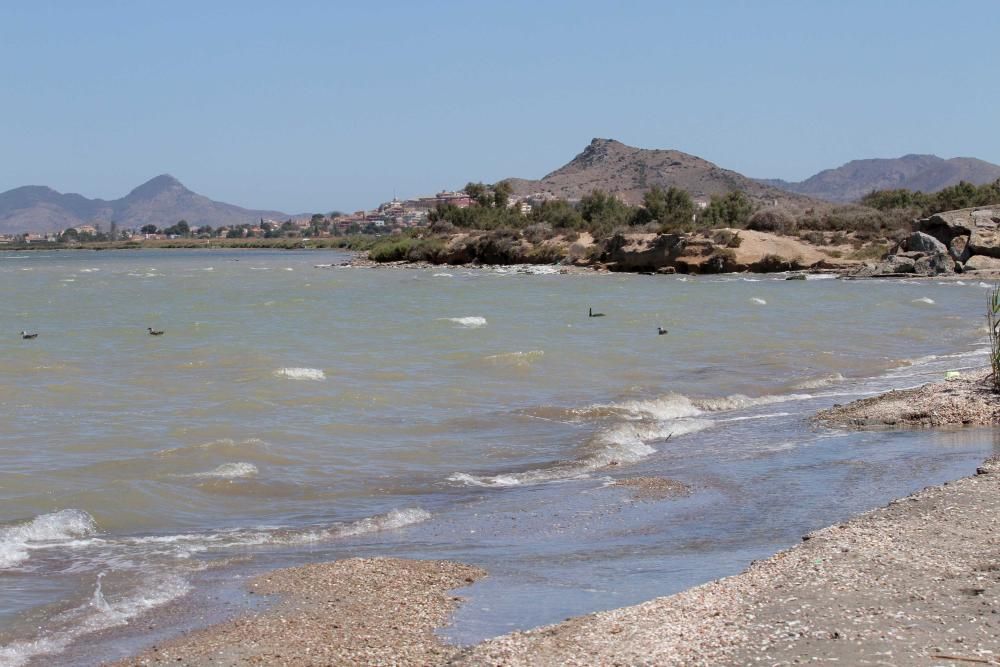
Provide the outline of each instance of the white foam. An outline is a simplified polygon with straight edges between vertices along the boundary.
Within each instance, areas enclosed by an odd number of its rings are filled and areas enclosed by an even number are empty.
[[[486,318],[479,316],[465,316],[467,317],[443,318],[443,319],[457,324],[463,327],[470,328],[478,328],[486,325],[487,321]]]
[[[433,274],[433,277],[445,277],[449,278],[453,277],[453,274],[449,273],[437,273]]]
[[[920,297],[922,298],[912,299],[912,303],[934,304],[936,302],[932,299],[927,297]]]
[[[325,372],[320,369],[296,367],[286,367],[274,371],[274,375],[280,377],[297,380],[302,380],[321,381],[326,379]]]
[[[184,579],[172,575],[156,577],[146,580],[144,589],[116,599],[108,600],[102,590],[100,574],[90,600],[80,606],[61,613],[54,617],[48,627],[32,640],[12,642],[0,648],[0,665],[7,667],[19,667],[40,656],[61,653],[75,639],[99,631],[128,624],[134,618],[149,610],[163,605],[188,593],[192,589]]]
[[[24,523],[0,528],[0,569],[13,567],[29,558],[30,550],[47,546],[54,542],[91,535],[97,530],[96,522],[90,514],[82,510],[74,509],[67,509],[42,515]]]
[[[734,394],[727,397],[700,399],[693,402],[696,406],[707,412],[716,412],[738,410],[759,406],[792,401],[808,400],[815,397],[811,394],[797,394],[767,395],[756,397],[750,397],[740,394]]]
[[[768,303],[764,299],[756,297],[753,297],[749,300],[752,302],[761,305],[765,305]]]
[[[845,381],[846,378],[841,373],[835,373],[833,374],[804,380],[794,385],[794,389],[811,389],[818,388]]]
[[[611,404],[594,406],[595,408],[621,412],[629,418],[638,419],[649,417],[660,420],[669,420],[700,415],[702,411],[685,395],[672,393],[661,397],[650,399],[629,400]]]
[[[252,477],[259,474],[259,470],[254,464],[246,462],[233,462],[222,464],[210,471],[189,474],[183,476],[195,478],[209,478],[234,479]]]

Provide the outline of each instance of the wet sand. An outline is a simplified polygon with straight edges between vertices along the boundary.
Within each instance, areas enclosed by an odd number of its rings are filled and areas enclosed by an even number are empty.
[[[388,559],[354,559],[276,571],[253,581],[254,592],[282,596],[274,608],[190,634],[117,664],[247,665],[252,664],[313,665],[381,664],[402,665],[773,665],[833,662],[852,665],[926,665],[1000,664],[1000,455],[986,461],[975,476],[927,489],[837,525],[805,535],[801,544],[750,565],[743,573],[633,606],[596,613],[526,632],[513,633],[466,649],[444,645],[434,634],[461,598],[452,591],[484,575],[481,570],[457,563]],[[997,399],[982,387],[981,373],[904,392],[893,392],[819,413],[823,421],[853,426],[928,425],[963,423],[995,424]],[[638,478],[627,486],[669,496],[685,490],[664,480]]]

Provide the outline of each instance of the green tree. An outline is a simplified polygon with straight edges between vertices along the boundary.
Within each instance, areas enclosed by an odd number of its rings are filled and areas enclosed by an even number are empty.
[[[493,198],[489,187],[480,182],[468,182],[463,190],[475,202],[481,206],[490,206],[493,202]]]
[[[671,186],[666,191],[655,186],[644,194],[643,201],[643,208],[636,213],[634,222],[638,224],[653,222],[659,223],[663,232],[677,232],[689,230],[693,225],[695,206],[691,197],[687,192],[679,188]]]
[[[566,201],[561,199],[544,201],[533,207],[528,217],[531,223],[541,223],[550,225],[554,229],[583,229],[586,224],[580,212]]]
[[[157,232],[156,225],[143,225],[139,231],[145,234],[154,234]]]
[[[513,189],[510,183],[506,181],[502,181],[492,186],[493,194],[493,203],[496,208],[501,209],[506,208],[509,198],[513,191]]]
[[[186,220],[182,219],[172,226],[164,230],[163,233],[169,236],[188,236],[190,233],[190,227]]]
[[[633,211],[629,206],[610,194],[600,189],[595,189],[590,194],[583,197],[580,202],[579,209],[581,216],[587,223],[591,231],[597,235],[604,235],[609,233],[617,227],[628,225],[632,219]]]
[[[703,227],[745,227],[753,211],[752,203],[746,194],[737,190],[729,193],[721,197],[713,196],[708,206],[699,218],[698,223]]]

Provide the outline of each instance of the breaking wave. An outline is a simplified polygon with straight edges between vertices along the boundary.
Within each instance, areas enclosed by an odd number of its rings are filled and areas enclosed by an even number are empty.
[[[466,328],[478,328],[486,325],[487,321],[486,318],[479,316],[467,316],[465,317],[445,318],[441,318],[454,323]]]
[[[0,528],[0,569],[12,567],[28,559],[32,549],[42,548],[53,543],[93,535],[98,529],[93,517],[85,511],[76,509],[67,509],[41,515],[26,522]]]
[[[325,380],[326,376],[324,371],[320,369],[295,367],[283,368],[274,371],[274,375],[278,377],[284,377],[289,379],[319,381]]]
[[[232,462],[221,464],[212,470],[203,472],[187,474],[181,476],[193,478],[205,478],[232,479],[252,477],[259,474],[259,470],[254,464],[246,462]]]

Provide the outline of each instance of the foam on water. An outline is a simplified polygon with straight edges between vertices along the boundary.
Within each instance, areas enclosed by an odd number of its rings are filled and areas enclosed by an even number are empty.
[[[274,371],[275,376],[296,380],[302,380],[321,381],[326,379],[325,372],[320,369],[297,367],[286,367]]]
[[[192,589],[187,581],[178,576],[162,575],[149,577],[141,589],[110,600],[103,594],[101,580],[104,575],[99,575],[92,596],[86,603],[57,615],[32,639],[12,642],[0,648],[0,664],[4,667],[19,667],[40,656],[59,654],[76,639],[103,630],[128,624],[133,619],[147,611],[163,605],[184,595]]]
[[[233,462],[221,464],[213,470],[185,475],[182,477],[201,478],[210,478],[229,479],[246,478],[255,476],[259,474],[259,470],[254,464],[246,462]]]
[[[797,394],[767,395],[756,397],[750,397],[740,394],[736,394],[724,397],[699,399],[693,403],[703,410],[709,412],[731,411],[791,401],[809,400],[816,396],[809,394]]]
[[[757,297],[753,297],[749,300],[752,302],[761,305],[766,305],[767,301],[762,298]]]
[[[794,389],[811,389],[818,388],[845,381],[846,379],[841,373],[834,373],[833,374],[825,375],[804,380],[794,385]]]
[[[486,325],[487,321],[486,318],[479,316],[464,316],[466,317],[443,318],[446,321],[452,322],[466,328],[478,328]]]
[[[434,272],[433,277],[444,277],[449,278],[453,277],[453,274],[449,273],[435,273]]]
[[[29,521],[11,526],[0,528],[0,569],[11,568],[28,559],[31,550],[47,546],[52,543],[90,535],[97,531],[97,526],[93,517],[87,512],[77,509],[66,509],[52,513],[41,515]]]
[[[912,302],[913,303],[935,304],[934,300],[928,297],[920,297],[922,298],[913,299]]]

